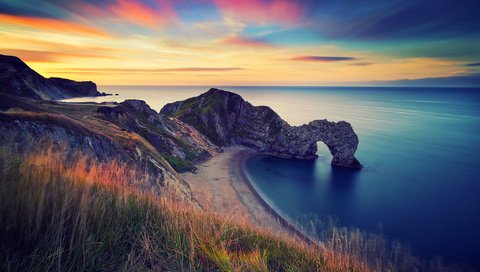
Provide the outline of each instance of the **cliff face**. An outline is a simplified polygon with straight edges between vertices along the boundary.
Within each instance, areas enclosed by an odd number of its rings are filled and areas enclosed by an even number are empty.
[[[127,144],[119,139],[129,134],[118,136],[115,140],[110,133],[101,133],[67,116],[59,114],[38,112],[10,111],[8,112],[0,112],[0,151],[15,154],[34,154],[49,149],[60,151],[66,164],[75,163],[79,158],[79,153],[93,162],[103,163],[116,162],[140,170],[138,179],[131,181],[138,189],[156,192],[161,195],[167,195],[193,203],[188,185],[182,180],[165,160],[147,144],[132,137]],[[171,194],[172,190],[176,193]]]
[[[126,165],[130,169],[137,169],[138,177],[130,182],[141,190],[152,191],[174,197],[195,205],[189,187],[176,172],[196,169],[193,164],[205,160],[218,151],[218,147],[214,145],[194,128],[178,120],[172,120],[153,111],[145,102],[137,100],[129,100],[118,104],[112,103],[95,104],[97,103],[73,104],[23,98],[0,93],[0,152],[7,154],[30,154],[52,148],[61,152],[66,163],[75,163],[79,154],[85,155],[94,162],[107,163],[114,161]]]
[[[209,91],[197,97],[169,104],[162,108],[161,113],[189,124],[205,135],[214,143],[220,146],[227,146],[237,144],[256,148],[261,151],[284,157],[306,159],[312,159],[316,157],[317,146],[316,141],[322,141],[327,145],[333,157],[331,165],[352,168],[359,168],[363,167],[354,156],[358,143],[358,138],[350,124],[342,121],[337,123],[324,120],[316,120],[304,125],[296,127],[289,125],[268,107],[262,106],[256,107],[245,101],[237,94],[216,89],[210,89]]]
[[[0,92],[15,96],[32,98],[38,100],[53,100],[85,96],[99,96],[104,94],[98,92],[96,86],[93,82],[81,82],[65,79],[55,78],[47,79],[42,76],[33,70],[17,57],[0,55]]]
[[[59,78],[55,78],[53,77],[46,79],[50,82],[59,87],[63,89],[65,93],[71,97],[99,96],[106,94],[103,93],[98,93],[97,87],[95,83],[90,81],[75,81],[67,79]]]
[[[187,124],[175,119],[171,119],[159,114],[150,108],[144,101],[138,100],[127,100],[114,107],[104,106],[98,108],[97,112],[101,114],[101,118],[118,125],[122,129],[131,132],[136,133],[141,136],[156,148],[167,161],[179,172],[196,170],[194,164],[206,160],[213,154],[219,151],[218,147],[211,143],[205,136],[201,134],[194,128]]]

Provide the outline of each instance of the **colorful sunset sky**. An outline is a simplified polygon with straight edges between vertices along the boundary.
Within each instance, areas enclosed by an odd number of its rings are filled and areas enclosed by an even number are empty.
[[[94,81],[99,84],[136,85],[360,85],[420,83],[425,84],[446,84],[463,86],[480,85],[480,1],[404,0],[375,1],[371,0],[358,1],[326,0],[298,1],[276,0],[200,0],[196,1],[150,0],[108,0],[104,1],[86,0],[0,0],[0,54],[19,56],[42,75]]]

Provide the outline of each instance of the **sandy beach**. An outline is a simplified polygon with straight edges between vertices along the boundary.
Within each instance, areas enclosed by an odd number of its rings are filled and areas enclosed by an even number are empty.
[[[243,163],[247,158],[256,152],[246,147],[237,146],[233,147],[224,148],[224,152],[216,154],[212,158],[205,162],[197,165],[198,169],[195,173],[188,172],[181,175],[190,186],[194,197],[199,203],[204,210],[213,212],[221,215],[236,222],[245,222],[270,231],[276,234],[289,234],[293,236],[309,243],[316,243],[306,236],[279,214],[258,194],[246,175],[243,169]]]
[[[241,162],[246,158],[255,152],[245,147],[228,147],[207,161],[198,165],[198,170],[194,173],[185,173],[181,175],[188,183],[191,187],[194,198],[198,201],[203,209],[208,211],[212,211],[228,218],[238,221],[244,220],[257,226],[270,229],[274,231],[285,231],[285,229],[278,219],[252,190],[241,171]]]

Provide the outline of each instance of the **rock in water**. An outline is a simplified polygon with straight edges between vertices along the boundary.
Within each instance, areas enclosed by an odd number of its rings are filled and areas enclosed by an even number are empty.
[[[287,158],[312,159],[316,157],[317,141],[322,141],[327,145],[333,157],[331,164],[335,166],[340,166],[349,168],[360,169],[362,166],[354,156],[359,142],[358,138],[350,124],[344,121],[336,122],[330,122],[326,120],[316,120],[301,126],[291,126],[269,107],[252,105],[237,94],[213,88],[202,95],[185,100],[168,104],[162,108],[161,113],[180,120],[194,127],[216,145],[223,146],[228,146],[237,144],[255,148],[260,151]]]

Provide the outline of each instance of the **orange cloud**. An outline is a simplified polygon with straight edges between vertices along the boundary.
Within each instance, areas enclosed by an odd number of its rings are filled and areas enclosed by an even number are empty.
[[[55,62],[60,61],[65,58],[80,58],[78,57],[85,58],[112,58],[112,57],[99,54],[71,53],[60,52],[46,51],[35,50],[17,49],[0,49],[0,53],[6,55],[11,55],[16,56],[20,58],[24,61],[33,62]]]
[[[148,7],[133,0],[119,0],[116,4],[111,7],[111,10],[118,16],[130,22],[137,23],[142,25],[146,25],[151,27],[160,26],[165,24],[165,20],[160,16],[155,13],[155,11]]]
[[[144,4],[136,0],[117,0],[114,4],[109,7],[114,16],[118,17],[131,23],[154,28],[155,27],[161,27],[165,25],[167,21],[176,18],[176,13],[169,1],[159,0],[155,2],[157,9]]]
[[[58,31],[62,32],[83,34],[107,37],[111,35],[101,30],[85,25],[73,22],[70,22],[58,19],[48,18],[44,18],[25,16],[17,16],[4,14],[0,14],[0,23],[28,27],[36,29],[52,31]]]

